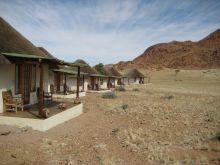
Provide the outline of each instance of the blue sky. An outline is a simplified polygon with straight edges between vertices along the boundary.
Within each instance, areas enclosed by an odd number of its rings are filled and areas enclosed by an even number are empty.
[[[86,60],[89,64],[93,65],[101,62],[105,64],[111,63],[115,63],[122,60],[131,60],[144,52],[146,48],[154,44],[164,42],[169,42],[175,40],[183,41],[186,40],[199,40],[215,30],[220,28],[220,0],[120,0],[74,0],[52,0],[48,1],[42,0],[0,0],[0,16],[2,17],[33,43],[37,46],[41,46],[45,48],[55,56],[66,61],[73,61],[79,58]]]

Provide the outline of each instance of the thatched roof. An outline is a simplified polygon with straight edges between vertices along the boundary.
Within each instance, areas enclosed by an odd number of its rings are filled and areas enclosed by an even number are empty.
[[[53,58],[57,58],[55,57],[43,47],[38,47],[38,49],[39,49],[48,57]]]
[[[65,61],[59,59],[54,56],[48,51],[44,48],[42,47],[38,47],[38,49],[39,49],[44,53],[47,58],[55,59],[53,60],[56,61],[58,64],[69,65],[71,64],[67,62],[63,62]]]
[[[0,53],[17,53],[21,54],[41,56],[45,57],[45,54],[35,46],[21,34],[17,31],[10,25],[1,17],[0,18]]]
[[[100,74],[98,72],[83,60],[81,59],[79,59],[73,62],[74,65],[83,65],[83,67],[81,69],[82,72],[87,73],[91,75],[92,74]]]
[[[133,69],[131,70],[127,73],[122,76],[124,77],[132,78],[145,77],[140,71],[136,69]]]
[[[122,76],[118,71],[118,70],[113,67],[110,68],[106,70],[112,75],[116,77],[122,77]]]

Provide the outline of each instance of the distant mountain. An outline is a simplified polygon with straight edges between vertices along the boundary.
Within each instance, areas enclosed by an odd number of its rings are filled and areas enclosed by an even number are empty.
[[[215,68],[220,68],[220,28],[203,39],[197,42],[187,41],[181,42],[177,41],[173,41],[168,43],[162,43],[154,45],[145,50],[145,52],[131,61],[122,62],[122,61],[113,66],[119,70],[135,68],[143,68],[160,67],[177,68],[192,69]]]
[[[105,67],[105,69],[109,69],[113,67],[113,64],[107,64],[103,67]]]

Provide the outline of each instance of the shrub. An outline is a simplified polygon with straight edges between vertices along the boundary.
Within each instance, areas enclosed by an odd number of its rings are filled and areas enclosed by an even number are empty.
[[[164,96],[161,98],[169,100],[174,98],[174,96],[172,95],[166,95],[168,96]]]
[[[115,93],[111,91],[109,92],[107,92],[102,94],[102,98],[104,98],[113,99],[117,97]]]
[[[126,91],[126,90],[123,86],[119,86],[114,89],[117,91]]]
[[[120,107],[125,110],[126,109],[128,108],[128,104],[124,104]]]
[[[133,91],[139,91],[139,89],[138,88],[134,88]]]

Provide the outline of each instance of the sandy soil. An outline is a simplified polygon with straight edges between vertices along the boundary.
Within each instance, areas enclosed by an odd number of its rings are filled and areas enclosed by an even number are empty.
[[[176,77],[174,70],[166,70],[156,71],[151,71],[151,84],[145,85],[135,85],[127,86],[125,92],[116,91],[117,98],[113,99],[103,99],[99,93],[88,93],[86,97],[82,100],[84,103],[84,113],[80,116],[43,133],[27,128],[21,128],[5,126],[0,126],[0,156],[1,164],[56,164],[86,164],[90,165],[97,164],[109,165],[160,164],[220,164],[220,74],[219,70],[201,71],[180,71]]]

